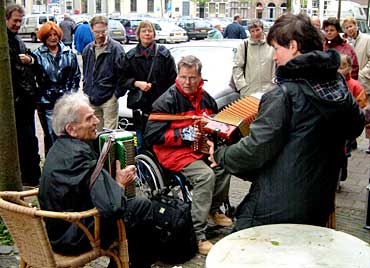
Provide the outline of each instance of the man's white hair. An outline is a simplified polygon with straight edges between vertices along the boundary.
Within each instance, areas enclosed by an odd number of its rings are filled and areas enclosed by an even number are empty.
[[[67,93],[62,96],[56,103],[54,107],[52,119],[52,126],[54,131],[57,136],[66,135],[67,133],[65,128],[68,123],[78,123],[80,119],[79,109],[83,105],[90,105],[90,103],[87,95],[79,92],[74,93]]]

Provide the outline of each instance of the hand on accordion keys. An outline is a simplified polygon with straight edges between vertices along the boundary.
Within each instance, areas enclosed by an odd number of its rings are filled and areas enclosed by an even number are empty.
[[[126,185],[132,182],[136,179],[136,169],[135,165],[128,165],[126,168],[122,169],[121,168],[121,164],[119,160],[116,160],[116,180],[119,185],[124,188]]]
[[[182,136],[181,135],[182,140],[187,141],[188,141],[192,142],[197,141],[200,139],[201,135],[197,126],[193,126],[189,125],[191,126],[186,127],[181,130]]]

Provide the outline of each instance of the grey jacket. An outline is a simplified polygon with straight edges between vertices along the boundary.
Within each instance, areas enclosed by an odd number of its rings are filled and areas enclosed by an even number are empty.
[[[358,59],[359,67],[359,80],[364,87],[365,90],[367,94],[370,94],[370,36],[366,34],[359,32],[354,44],[354,48]]]
[[[253,182],[249,193],[240,204],[236,214],[237,219],[235,231],[253,226],[280,223],[296,223],[318,225],[325,225],[329,214],[334,210],[334,198],[340,167],[343,160],[345,140],[354,138],[361,134],[364,126],[364,117],[352,95],[349,91],[344,80],[337,72],[340,62],[339,54],[334,49],[328,52],[316,51],[298,56],[277,69],[278,83],[272,90],[264,94],[260,102],[257,119],[251,124],[249,136],[242,138],[237,144],[220,148],[215,154],[216,161],[228,171],[239,176],[247,178]]]
[[[62,30],[63,34],[62,38],[62,42],[65,44],[71,44],[73,41],[73,34],[76,26],[75,22],[71,19],[69,18],[65,18],[59,25]]]
[[[240,45],[237,52],[235,64],[233,67],[233,77],[237,88],[240,92],[241,97],[249,96],[254,93],[259,92],[265,92],[271,88],[273,78],[275,74],[275,64],[273,60],[274,48],[268,45],[265,39],[258,41],[256,41],[249,38]],[[245,55],[245,51],[247,51],[247,58]],[[248,48],[246,50],[246,44],[248,44]]]

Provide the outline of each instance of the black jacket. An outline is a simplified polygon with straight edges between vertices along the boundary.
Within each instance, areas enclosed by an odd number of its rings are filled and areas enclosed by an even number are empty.
[[[43,45],[34,51],[34,54],[37,58],[38,67],[37,76],[37,80],[41,95],[46,101],[42,99],[41,102],[48,102],[53,105],[65,92],[78,92],[81,77],[81,74],[76,55],[70,48],[59,42],[59,49],[56,56],[52,55],[47,46]]]
[[[224,32],[224,38],[233,39],[245,39],[247,38],[246,33],[244,29],[239,23],[234,21],[233,23],[229,24],[226,28]]]
[[[151,106],[154,101],[167,90],[170,86],[174,84],[177,75],[175,62],[169,50],[163,46],[159,46],[155,62],[151,76],[148,81],[147,80],[149,72],[153,59],[152,57],[147,58],[138,52],[138,47],[133,48],[127,53],[124,68],[125,79],[124,80],[124,88],[131,91],[141,90],[134,87],[134,81],[144,81],[152,83],[152,89],[143,93],[142,101],[140,106],[133,108],[136,109],[141,109],[147,113],[151,111]]]
[[[284,66],[277,68],[278,84],[270,91],[261,97],[257,119],[251,124],[249,136],[241,139],[237,144],[220,148],[215,154],[216,161],[227,170],[232,173],[247,178],[252,181],[250,192],[238,207],[237,214],[236,230],[264,224],[285,223],[297,223],[319,225],[325,225],[329,214],[334,208],[334,197],[346,138],[350,140],[361,134],[364,126],[364,117],[351,93],[350,93],[342,76],[336,73],[340,63],[339,54],[333,50],[328,52],[316,51],[295,57]]]
[[[26,65],[22,63],[19,57],[19,54],[27,54],[34,57],[29,51],[28,53],[24,43],[17,35],[7,30],[8,38],[9,49],[11,69],[13,90],[14,94],[14,101],[18,103],[35,103],[38,97],[38,93],[36,89],[36,84],[34,71],[35,65]]]
[[[122,79],[124,78],[123,64],[125,55],[122,45],[116,41],[108,37],[108,43],[106,48],[102,54],[96,59],[95,54],[95,50],[93,42],[86,46],[82,54],[83,60],[83,76],[84,74],[83,89],[84,93],[88,95],[92,105],[98,106],[109,100],[114,94],[118,98],[126,93]]]
[[[41,209],[62,212],[75,212],[87,210],[96,207],[103,218],[104,219],[114,219],[121,218],[125,215],[126,201],[122,188],[118,186],[114,179],[103,169],[93,186],[90,192],[89,187],[89,180],[97,161],[97,155],[90,145],[80,140],[66,137],[60,137],[54,143],[47,156],[40,181],[39,200]],[[46,221],[46,229],[53,248],[55,251],[70,254],[75,254],[83,251],[90,247],[88,240],[82,231],[76,225],[60,220],[50,219]],[[93,230],[93,218],[82,219],[83,223]],[[107,238],[107,240],[103,241],[104,245],[109,245],[114,237]],[[115,228],[108,230],[112,233]]]

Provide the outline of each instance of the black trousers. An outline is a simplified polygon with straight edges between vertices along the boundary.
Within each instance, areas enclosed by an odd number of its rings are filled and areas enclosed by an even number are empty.
[[[34,115],[35,113],[35,107],[33,103],[26,102],[22,103],[16,102],[15,105],[15,112],[17,135],[18,146],[18,150],[20,165],[22,183],[30,185],[38,185],[41,172],[39,164],[40,164],[40,160],[38,144],[38,140],[36,136]]]

